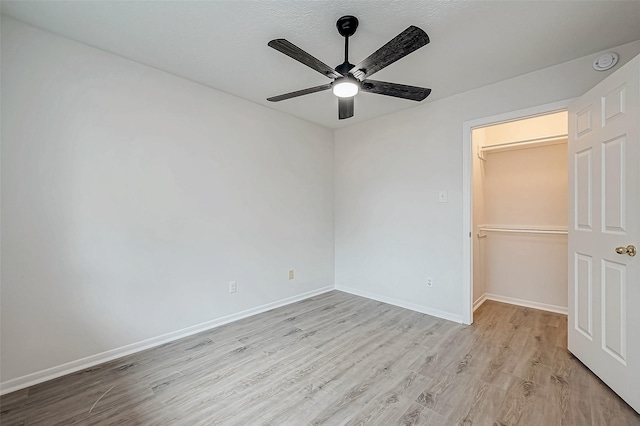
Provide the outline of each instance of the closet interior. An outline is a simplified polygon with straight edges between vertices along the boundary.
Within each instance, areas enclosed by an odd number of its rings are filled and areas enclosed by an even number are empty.
[[[489,299],[563,313],[567,313],[567,267],[568,178],[567,167],[567,111],[555,113],[474,129],[472,133],[473,157],[473,284],[474,310]]]

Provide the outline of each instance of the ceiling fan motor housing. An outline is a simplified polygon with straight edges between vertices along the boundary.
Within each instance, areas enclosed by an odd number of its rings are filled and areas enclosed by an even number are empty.
[[[354,65],[348,62],[344,62],[336,67],[335,70],[339,73],[345,76],[348,76],[349,71],[354,67]]]

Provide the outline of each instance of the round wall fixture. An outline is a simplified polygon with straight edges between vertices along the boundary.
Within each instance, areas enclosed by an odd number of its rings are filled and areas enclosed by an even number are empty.
[[[593,64],[593,68],[598,71],[605,71],[610,69],[616,65],[618,61],[618,55],[613,52],[608,52],[601,55],[594,60]]]

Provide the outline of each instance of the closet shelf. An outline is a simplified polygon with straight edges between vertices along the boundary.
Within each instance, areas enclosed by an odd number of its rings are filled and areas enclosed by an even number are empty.
[[[501,152],[513,150],[524,149],[547,146],[564,144],[567,143],[568,138],[568,134],[562,134],[549,137],[524,140],[515,141],[506,143],[479,147],[477,155],[482,160],[486,160],[485,155],[489,153]]]
[[[478,227],[478,230],[484,232],[518,233],[537,234],[544,234],[565,235],[569,234],[567,228],[552,228],[538,227],[516,226],[497,226],[483,225]],[[479,238],[483,237],[483,235],[479,234],[478,235]]]

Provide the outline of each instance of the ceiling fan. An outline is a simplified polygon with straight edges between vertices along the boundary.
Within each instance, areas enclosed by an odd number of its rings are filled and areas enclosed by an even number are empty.
[[[409,27],[368,57],[356,65],[349,63],[348,59],[349,37],[354,34],[358,26],[358,18],[349,15],[339,18],[336,25],[339,33],[345,38],[345,61],[333,69],[303,50],[284,39],[276,39],[269,42],[269,46],[313,69],[331,79],[331,83],[300,90],[268,98],[268,101],[275,102],[330,89],[338,98],[338,116],[340,120],[349,118],[354,115],[354,98],[360,89],[365,92],[390,96],[417,101],[423,101],[430,93],[432,89],[368,79],[370,76],[430,42],[429,37],[423,30],[415,26]]]

